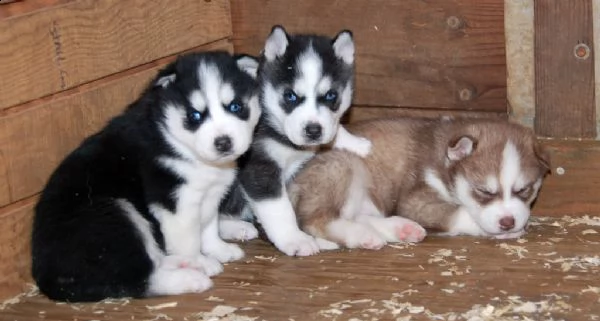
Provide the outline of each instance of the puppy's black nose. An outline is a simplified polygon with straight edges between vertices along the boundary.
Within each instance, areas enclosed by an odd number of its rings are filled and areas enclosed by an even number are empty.
[[[500,226],[501,229],[505,231],[511,230],[515,225],[515,220],[513,216],[506,216],[502,218],[501,218],[499,222]]]
[[[220,136],[215,139],[214,144],[215,147],[218,152],[222,153],[226,153],[230,151],[232,147],[232,143],[230,137],[228,136]]]
[[[322,132],[322,128],[320,124],[316,123],[310,123],[304,128],[306,137],[312,140],[317,140],[321,138]]]

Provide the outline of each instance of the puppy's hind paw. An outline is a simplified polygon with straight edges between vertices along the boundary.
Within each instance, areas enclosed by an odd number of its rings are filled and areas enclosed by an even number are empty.
[[[246,241],[254,239],[258,237],[258,231],[252,223],[240,220],[219,220],[219,233],[221,238],[225,240]]]

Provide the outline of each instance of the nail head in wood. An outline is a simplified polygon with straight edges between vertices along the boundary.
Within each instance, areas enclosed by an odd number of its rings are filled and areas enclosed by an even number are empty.
[[[453,30],[457,30],[463,27],[464,24],[462,19],[456,16],[449,16],[446,21],[447,24],[449,28]]]
[[[583,43],[578,43],[574,48],[574,54],[576,58],[583,60],[589,58],[591,49],[590,48],[587,44]]]
[[[464,88],[459,90],[459,97],[461,101],[469,101],[473,99],[475,95],[474,92],[474,90],[470,88]]]

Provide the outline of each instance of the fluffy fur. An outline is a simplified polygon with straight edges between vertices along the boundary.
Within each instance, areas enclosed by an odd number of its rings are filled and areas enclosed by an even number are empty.
[[[209,277],[222,271],[222,263],[241,258],[244,254],[237,245],[226,243],[218,235],[217,218],[219,202],[236,177],[237,158],[249,148],[253,131],[260,115],[255,79],[251,75],[257,64],[247,57],[235,58],[223,51],[182,56],[159,73],[142,95],[121,114],[110,121],[105,128],[88,138],[62,161],[50,178],[35,209],[32,243],[32,274],[42,293],[55,300],[78,301],[94,301],[109,297],[137,297],[204,291],[213,285]]]
[[[523,234],[530,212],[530,206],[536,197],[545,175],[549,170],[549,159],[538,143],[532,131],[517,125],[501,121],[475,120],[428,120],[402,119],[368,121],[349,128],[352,133],[366,137],[374,144],[371,154],[363,159],[347,152],[336,150],[321,153],[306,164],[288,188],[291,198],[302,228],[320,239],[321,248],[335,248],[340,244],[348,247],[379,248],[387,242],[420,241],[426,236],[424,228],[446,235],[462,234],[498,238],[515,238]]]
[[[314,238],[299,229],[294,211],[289,201],[286,184],[303,164],[313,156],[318,148],[335,140],[334,147],[341,149],[346,149],[363,156],[368,154],[371,146],[368,140],[352,135],[339,125],[340,119],[350,106],[353,92],[354,46],[350,31],[342,31],[334,39],[316,35],[289,35],[281,26],[275,26],[266,41],[258,72],[261,106],[263,111],[251,149],[242,159],[238,182],[222,205],[221,235],[226,238],[245,239],[256,237],[258,233],[251,223],[237,220],[241,217],[250,218],[254,215],[261,224],[267,236],[279,250],[288,255],[310,255],[318,252],[319,248]]]

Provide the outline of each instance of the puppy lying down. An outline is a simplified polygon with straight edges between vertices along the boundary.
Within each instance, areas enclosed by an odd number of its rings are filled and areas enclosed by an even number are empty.
[[[491,237],[499,239],[516,238],[524,234],[532,203],[536,198],[544,177],[549,171],[549,156],[540,146],[531,130],[505,121],[466,119],[457,120],[445,119],[434,120],[399,118],[359,122],[348,128],[354,134],[368,138],[373,143],[371,153],[365,158],[340,150],[330,150],[319,154],[307,163],[290,184],[289,191],[301,228],[317,238],[322,249],[331,249],[339,247],[378,249],[388,242],[418,242],[426,236],[426,229],[444,235],[467,235]]]

